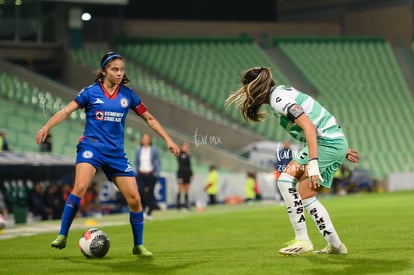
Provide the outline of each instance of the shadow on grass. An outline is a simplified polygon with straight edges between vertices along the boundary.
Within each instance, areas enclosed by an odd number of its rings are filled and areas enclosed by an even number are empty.
[[[412,269],[413,267],[410,260],[393,260],[381,259],[359,258],[353,258],[348,255],[325,255],[321,257],[321,255],[315,255],[311,257],[306,257],[310,262],[314,263],[317,267],[306,270],[306,274],[331,274],[335,273],[350,274],[365,274],[386,273],[390,273]]]
[[[128,274],[136,273],[143,274],[173,274],[178,271],[186,270],[188,268],[207,262],[207,260],[185,259],[181,261],[164,261],[162,257],[145,258],[143,257],[132,256],[129,258],[122,259],[109,257],[99,258],[88,258],[88,259],[81,257],[68,257],[60,258],[60,260],[64,260],[73,263],[69,269],[71,273],[79,271],[79,274],[90,274],[95,270],[96,274],[102,273],[115,274],[123,273]],[[90,265],[90,270],[85,269],[85,265]]]
[[[144,259],[139,259],[139,258],[133,261],[128,261],[109,264],[108,267],[112,268],[114,272],[135,272],[147,274],[173,274],[178,271],[182,271],[190,267],[194,267],[196,265],[204,263],[206,261],[188,261],[180,263],[162,263],[158,261],[154,260]]]

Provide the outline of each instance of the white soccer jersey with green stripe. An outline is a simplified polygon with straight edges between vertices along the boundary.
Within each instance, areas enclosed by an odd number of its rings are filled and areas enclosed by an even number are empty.
[[[303,142],[305,142],[304,130],[288,119],[288,109],[294,104],[299,105],[315,126],[317,130],[317,136],[325,138],[332,139],[343,137],[344,135],[341,129],[338,125],[334,116],[329,113],[322,105],[310,96],[299,91],[294,88],[283,85],[272,88],[270,99],[272,109],[276,117],[278,117],[280,125],[294,138]]]

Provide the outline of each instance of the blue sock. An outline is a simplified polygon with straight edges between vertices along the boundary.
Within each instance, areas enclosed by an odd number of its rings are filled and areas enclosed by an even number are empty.
[[[139,212],[134,212],[130,211],[130,222],[132,229],[134,241],[134,246],[143,244],[143,238],[144,222],[144,218],[143,211]]]
[[[70,194],[67,199],[66,202],[63,213],[62,218],[60,232],[61,233],[58,234],[67,236],[68,234],[69,229],[78,211],[80,203],[81,198],[78,197],[72,194]]]

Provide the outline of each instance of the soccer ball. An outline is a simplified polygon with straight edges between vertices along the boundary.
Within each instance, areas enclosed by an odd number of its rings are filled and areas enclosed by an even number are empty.
[[[105,256],[109,250],[110,246],[110,241],[108,235],[103,231],[97,228],[90,228],[83,233],[79,241],[78,245],[81,252],[85,257],[90,258],[99,258]]]
[[[4,229],[6,226],[6,220],[0,213],[0,230]]]

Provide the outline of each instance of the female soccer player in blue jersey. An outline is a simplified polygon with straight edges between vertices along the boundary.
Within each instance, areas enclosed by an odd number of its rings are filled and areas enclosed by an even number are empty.
[[[329,245],[324,248],[313,253],[318,254],[347,254],[348,250],[341,241],[325,208],[315,196],[322,187],[330,188],[334,174],[346,157],[351,162],[358,162],[359,158],[358,154],[355,150],[349,149],[346,137],[333,116],[318,102],[311,97],[293,88],[282,85],[276,86],[269,68],[254,67],[248,70],[241,78],[242,87],[226,99],[226,105],[235,104],[239,107],[244,119],[254,121],[262,121],[267,114],[259,111],[262,104],[270,104],[275,115],[278,119],[281,126],[294,138],[304,143],[304,147],[297,158],[293,159],[281,174],[278,180],[278,185],[286,206],[289,218],[295,232],[295,239],[288,243],[288,247],[280,248],[279,253],[288,255],[299,254],[313,251],[313,245],[308,236],[305,220],[304,209],[308,212],[315,222],[318,229]]]
[[[125,73],[123,57],[116,52],[109,52],[102,57],[99,70],[95,82],[79,92],[75,99],[54,115],[50,119],[37,133],[35,141],[39,144],[44,141],[51,129],[69,116],[73,112],[80,108],[84,108],[86,115],[86,122],[83,135],[77,146],[76,171],[73,189],[66,202],[63,213],[59,235],[50,245],[55,248],[61,249],[65,248],[69,229],[78,211],[80,201],[98,168],[102,168],[108,179],[114,182],[127,201],[130,211],[130,221],[134,240],[133,254],[143,256],[153,256],[143,245],[143,236],[144,222],[143,211],[134,172],[126,156],[124,148],[124,129],[127,112],[131,109],[146,122],[148,126],[164,139],[168,148],[174,156],[178,155],[179,149],[166,132],[158,121],[150,112],[133,90],[125,86],[129,81]]]

